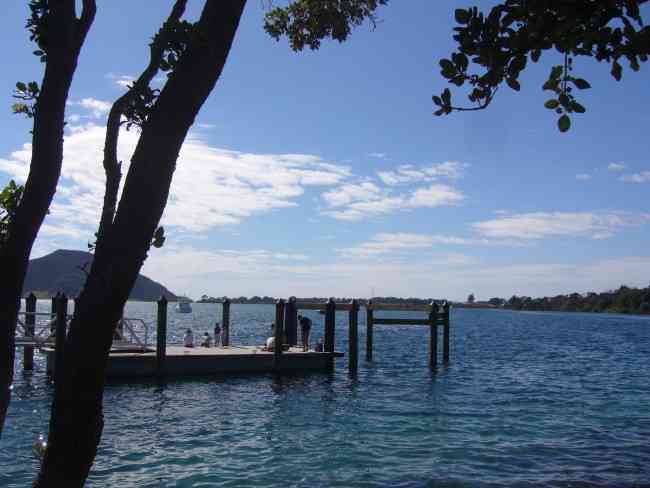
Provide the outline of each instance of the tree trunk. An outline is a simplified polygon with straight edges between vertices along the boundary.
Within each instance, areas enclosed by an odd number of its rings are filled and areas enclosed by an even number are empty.
[[[64,117],[66,101],[80,51],[95,14],[95,0],[84,0],[81,19],[75,18],[75,0],[58,0],[50,2],[48,18],[48,42],[45,72],[34,118],[32,142],[32,156],[30,170],[22,198],[10,226],[8,239],[0,251],[0,268],[3,274],[0,284],[0,437],[2,432],[10,399],[10,386],[13,379],[14,367],[16,318],[20,307],[20,300],[30,253],[35,239],[55,193],[62,165]]]
[[[103,427],[102,401],[107,359],[116,322],[144,261],[165,206],[177,158],[184,139],[198,112],[215,85],[225,64],[246,0],[207,0],[197,27],[199,34],[194,36],[162,91],[145,124],[133,156],[123,192],[113,223],[97,244],[94,261],[83,291],[79,298],[66,343],[62,380],[56,389],[51,415],[48,445],[39,476],[35,483],[36,487],[79,487],[83,485],[94,460]]]

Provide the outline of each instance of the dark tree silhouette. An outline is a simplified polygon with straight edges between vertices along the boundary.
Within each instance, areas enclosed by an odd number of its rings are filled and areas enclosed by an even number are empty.
[[[15,334],[17,315],[20,308],[20,298],[30,253],[35,239],[53,198],[61,171],[63,144],[64,114],[70,86],[75,72],[80,51],[96,12],[95,0],[83,0],[80,18],[76,14],[75,0],[30,0],[29,5],[31,13],[27,23],[31,40],[36,42],[38,49],[35,53],[45,65],[44,76],[40,88],[36,82],[17,83],[15,96],[20,101],[14,105],[14,111],[33,118],[32,143],[32,155],[29,174],[25,185],[16,199],[16,191],[12,192],[14,206],[8,214],[5,231],[0,242],[0,268],[2,272],[0,283],[0,437],[3,428],[10,397],[10,387],[14,374]]]

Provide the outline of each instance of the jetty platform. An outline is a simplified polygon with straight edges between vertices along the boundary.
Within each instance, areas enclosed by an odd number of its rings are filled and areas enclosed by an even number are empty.
[[[277,363],[274,352],[265,351],[259,346],[194,347],[190,348],[179,345],[167,345],[164,366],[164,376],[182,376],[233,373],[267,373],[281,371],[305,371],[326,370],[333,359],[344,356],[341,352],[327,352],[303,351],[301,347],[292,347],[282,352]],[[118,378],[151,377],[160,375],[156,351],[152,349],[142,351],[131,348],[115,348],[110,351],[107,370],[107,378]],[[41,350],[46,356],[47,372],[54,375],[56,366],[55,348],[46,347]]]

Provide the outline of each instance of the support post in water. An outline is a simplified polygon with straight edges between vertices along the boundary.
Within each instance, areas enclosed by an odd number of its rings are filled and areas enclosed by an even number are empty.
[[[159,377],[163,375],[165,371],[166,349],[167,327],[167,310],[168,302],[165,296],[161,296],[157,303],[157,333],[156,356],[156,372]]]
[[[274,331],[274,349],[273,366],[276,371],[281,369],[281,357],[283,346],[285,306],[285,301],[281,299],[276,302],[275,330]]]
[[[327,353],[331,353],[328,359],[328,368],[332,370],[334,363],[334,358],[333,354],[335,349],[335,324],[336,304],[333,298],[330,298],[327,303],[326,307],[325,322],[325,339],[324,348]]]
[[[33,292],[26,297],[25,304],[25,337],[34,339],[35,334],[35,316],[37,299]],[[23,353],[23,362],[24,370],[32,372],[33,368],[34,350],[33,346],[25,346]]]
[[[225,298],[222,304],[222,346],[229,346],[230,318],[230,307],[231,303],[229,299]]]
[[[437,324],[438,314],[438,304],[434,301],[432,301],[431,306],[431,310],[429,315],[430,327],[430,355],[429,364],[431,369],[434,370],[437,368],[437,360],[438,338]]]
[[[60,295],[60,292],[57,292],[56,295],[51,297],[51,312],[50,333],[54,333],[56,329],[56,323],[57,303],[58,296]]]
[[[443,362],[448,365],[450,358],[450,306],[448,301],[445,301],[443,305]]]
[[[55,376],[54,381],[56,385],[60,384],[60,379],[63,373],[64,351],[65,343],[67,332],[67,313],[68,299],[66,295],[62,293],[57,295],[56,302],[56,313],[55,352]]]
[[[297,319],[296,296],[291,296],[285,306],[285,326],[287,341],[290,346],[296,346],[298,342],[298,326]]]
[[[358,369],[358,319],[359,305],[358,301],[355,299],[351,301],[351,307],[349,313],[349,335],[348,339],[349,347],[349,360],[348,362],[350,374],[356,374]]]
[[[368,300],[366,307],[366,326],[367,330],[366,333],[366,361],[372,361],[373,347],[373,317],[372,300]]]

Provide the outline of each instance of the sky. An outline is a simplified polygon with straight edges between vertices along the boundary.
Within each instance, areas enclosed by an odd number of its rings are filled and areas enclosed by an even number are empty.
[[[648,87],[650,80],[648,65],[636,74],[624,65],[623,82],[615,82],[606,65],[578,58],[574,69],[593,86],[577,95],[588,113],[574,117],[570,133],[558,133],[555,114],[543,107],[550,94],[541,90],[552,65],[561,63],[561,54],[548,52],[521,75],[522,92],[503,88],[487,110],[435,118],[431,97],[447,87],[436,62],[452,52],[453,9],[472,5],[462,1],[394,0],[379,10],[376,28],[364,23],[345,43],[325,41],[319,51],[294,53],[283,39],[277,43],[263,31],[263,17],[269,2],[250,0],[221,79],[203,107],[181,151],[162,223],[168,238],[163,248],[151,250],[142,272],[177,293],[192,296],[332,296],[341,297],[398,296],[463,300],[472,292],[478,300],[516,295],[542,296],[650,285],[650,209],[647,202],[650,182]],[[55,199],[34,247],[32,258],[63,248],[85,250],[97,227],[105,186],[101,162],[106,116],[111,104],[148,62],[148,42],[168,14],[172,1],[143,2],[98,0],[98,13],[82,51],[68,101],[63,170]],[[30,158],[30,121],[11,113],[12,91],[17,81],[40,81],[43,69],[25,30],[26,1],[9,0],[0,19],[4,51],[0,90],[5,109],[0,111],[0,185],[26,179]],[[139,134],[134,130],[121,134],[119,151],[125,171]],[[195,20],[203,2],[190,0],[186,18]]]

